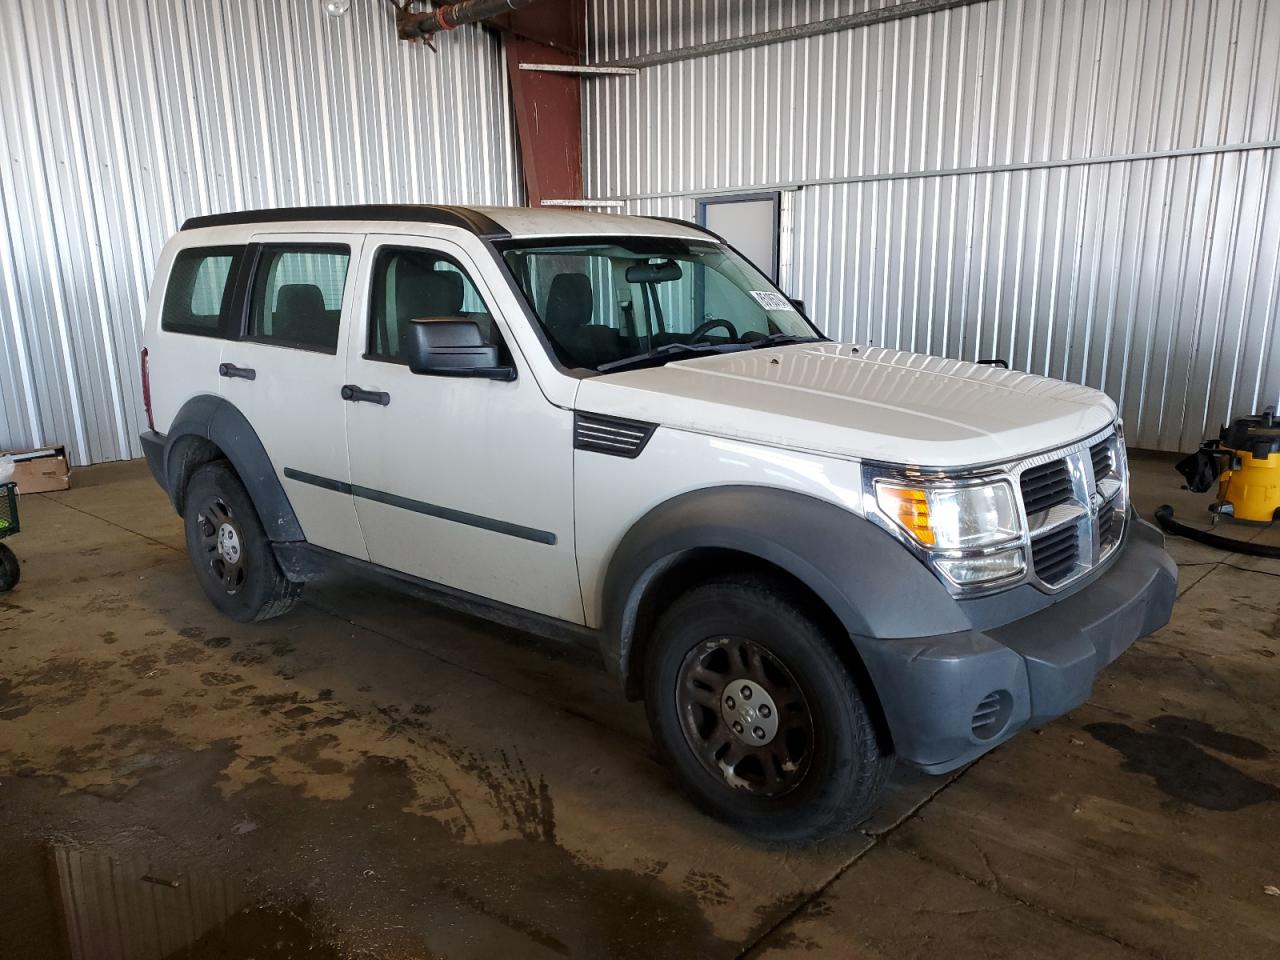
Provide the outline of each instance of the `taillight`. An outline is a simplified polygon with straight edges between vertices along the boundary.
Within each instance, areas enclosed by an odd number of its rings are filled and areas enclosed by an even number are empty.
[[[144,347],[141,352],[141,377],[144,406],[147,418],[148,429],[154,433],[155,429],[149,378],[148,350]]]

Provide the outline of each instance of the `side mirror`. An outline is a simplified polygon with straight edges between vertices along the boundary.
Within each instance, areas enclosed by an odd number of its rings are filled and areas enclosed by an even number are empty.
[[[805,303],[802,299],[788,297],[789,302],[801,316],[807,318]]]
[[[475,321],[454,317],[416,319],[409,322],[401,332],[401,349],[411,371],[416,374],[461,377],[474,377],[510,381],[517,377],[514,367],[500,365],[498,347],[485,342]]]

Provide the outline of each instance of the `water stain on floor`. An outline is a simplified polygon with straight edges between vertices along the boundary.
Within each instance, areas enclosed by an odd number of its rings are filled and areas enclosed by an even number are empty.
[[[263,960],[337,960],[341,955],[305,899],[282,903],[251,901],[241,883],[210,869],[159,867],[146,858],[56,842],[27,844],[20,849],[10,842],[1,844],[10,880],[7,894],[1,896],[0,943],[5,955],[33,960],[237,960],[253,957]]]
[[[228,743],[198,752],[156,750],[146,778],[112,803],[61,792],[57,777],[31,777],[7,783],[0,809],[0,859],[11,866],[0,899],[0,941],[8,955],[43,960],[165,960],[169,958],[415,956],[451,953],[459,947],[455,931],[476,935],[478,920],[501,929],[488,935],[496,955],[572,955],[646,958],[733,955],[737,949],[713,934],[695,899],[670,890],[644,873],[586,865],[556,843],[553,830],[541,825],[505,841],[476,844],[438,820],[412,811],[420,789],[412,766],[399,758],[368,756],[353,770],[351,794],[343,800],[319,799],[265,777],[225,802],[216,783],[236,748]],[[49,845],[22,832],[24,823],[47,826],[51,804],[62,811],[59,819],[90,835]],[[491,776],[526,785],[535,796],[541,792],[513,760],[499,759]],[[339,936],[308,903],[337,907],[345,921]],[[382,929],[387,917],[396,918],[398,930]],[[711,894],[726,895],[712,883]]]
[[[1106,722],[1088,724],[1083,728],[1094,738],[1124,755],[1123,769],[1152,777],[1160,790],[1174,799],[1206,810],[1234,812],[1259,803],[1280,801],[1280,788],[1255,778],[1204,749],[1241,759],[1260,759],[1269,755],[1265,746],[1248,738],[1220,731],[1206,723],[1181,717],[1163,715],[1149,720],[1150,733],[1120,723]]]

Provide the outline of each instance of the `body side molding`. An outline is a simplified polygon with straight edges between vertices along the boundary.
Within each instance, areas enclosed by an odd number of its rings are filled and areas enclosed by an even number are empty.
[[[534,542],[555,546],[558,538],[555,533],[417,500],[360,485],[328,478],[287,467],[283,471],[286,478],[325,489],[396,507],[429,516]]]

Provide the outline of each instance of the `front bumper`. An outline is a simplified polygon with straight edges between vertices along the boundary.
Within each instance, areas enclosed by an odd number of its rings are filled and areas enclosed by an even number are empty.
[[[892,640],[855,638],[883,707],[898,757],[929,773],[945,773],[980,756],[1021,729],[1041,725],[1080,705],[1089,697],[1095,676],[1138,639],[1168,623],[1176,593],[1177,571],[1158,529],[1134,516],[1126,543],[1104,573],[1081,589],[1028,616],[982,632],[975,630],[933,637]],[[974,725],[981,706],[983,725]]]

